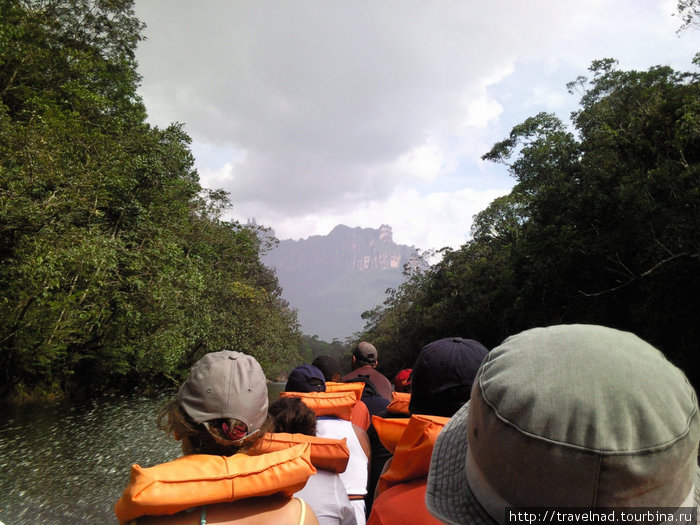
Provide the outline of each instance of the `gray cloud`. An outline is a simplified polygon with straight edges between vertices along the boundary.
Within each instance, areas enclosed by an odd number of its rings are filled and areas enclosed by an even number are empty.
[[[143,80],[141,91],[152,121],[160,126],[182,121],[193,138],[204,183],[224,186],[242,209],[274,210],[276,216],[305,216],[388,199],[399,189],[421,181],[424,192],[444,190],[439,177],[430,179],[398,161],[433,140],[445,164],[462,166],[464,180],[479,175],[477,143],[486,145],[500,139],[515,122],[506,116],[496,120],[494,90],[487,85],[507,83],[530,60],[541,72],[551,65],[544,78],[537,78],[539,91],[514,84],[504,96],[513,105],[505,111],[517,113],[525,100],[547,99],[547,89],[561,94],[568,79],[556,76],[563,71],[581,74],[590,60],[602,55],[588,56],[589,39],[605,40],[591,31],[603,14],[614,19],[639,10],[637,2],[620,2],[552,0],[534,2],[397,0],[389,1],[351,0],[237,1],[137,0],[137,15],[149,25],[137,55]],[[507,187],[502,175],[490,188]],[[606,42],[613,42],[613,28],[607,28]],[[459,174],[448,173],[450,181],[459,180]],[[639,24],[659,19],[650,15]]]

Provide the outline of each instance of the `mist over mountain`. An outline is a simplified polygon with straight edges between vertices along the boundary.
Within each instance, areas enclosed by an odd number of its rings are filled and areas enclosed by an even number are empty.
[[[303,332],[310,335],[318,335],[320,339],[330,341],[334,338],[343,339],[362,329],[364,324],[360,314],[384,301],[387,288],[395,288],[402,282],[404,265],[417,257],[417,250],[413,247],[394,243],[391,226],[382,225],[377,229],[337,225],[327,236],[316,235],[302,240],[280,240],[279,244],[263,257],[263,262],[269,267],[276,269],[279,282],[283,290],[283,296],[298,313]]]

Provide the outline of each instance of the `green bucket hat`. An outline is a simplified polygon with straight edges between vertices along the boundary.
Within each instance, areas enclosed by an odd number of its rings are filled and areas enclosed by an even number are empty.
[[[426,505],[433,515],[448,523],[491,524],[508,522],[508,513],[514,509],[555,509],[575,507],[589,509],[658,507],[696,510],[700,499],[700,472],[698,468],[698,447],[700,440],[700,422],[696,394],[681,371],[665,359],[658,350],[631,333],[593,325],[563,325],[529,330],[511,337],[490,352],[482,364],[472,390],[471,401],[452,417],[441,433],[433,450],[426,494]]]

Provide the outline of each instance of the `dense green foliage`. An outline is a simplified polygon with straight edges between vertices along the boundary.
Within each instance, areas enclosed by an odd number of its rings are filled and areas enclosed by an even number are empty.
[[[330,355],[338,358],[343,373],[348,373],[351,369],[351,365],[352,350],[350,345],[339,340],[335,339],[330,343],[319,339],[316,335],[312,336],[304,335],[299,346],[299,351],[304,363],[310,364],[318,355]]]
[[[0,0],[0,289],[0,394],[32,392],[93,392],[100,389],[138,385],[176,376],[204,353],[230,347],[255,355],[271,377],[300,360],[296,348],[300,338],[296,316],[281,299],[276,277],[260,263],[261,242],[254,231],[220,219],[229,202],[226,194],[201,189],[186,135],[178,124],[161,130],[147,125],[145,108],[136,93],[138,81],[134,53],[142,27],[133,14],[133,0]]]
[[[554,115],[542,113],[513,128],[509,137],[495,145],[483,158],[505,164],[517,182],[509,195],[498,199],[474,218],[471,240],[456,251],[445,250],[442,261],[430,269],[414,273],[408,281],[390,295],[384,305],[366,314],[366,337],[375,343],[389,372],[411,364],[423,344],[437,338],[456,335],[475,338],[492,348],[507,336],[530,327],[564,323],[595,323],[632,331],[658,347],[687,372],[696,386],[700,384],[697,353],[700,331],[700,74],[677,72],[668,67],[654,67],[646,71],[618,71],[612,59],[593,62],[591,82],[582,77],[568,86],[581,94],[580,109],[572,115],[573,129],[566,126]]]

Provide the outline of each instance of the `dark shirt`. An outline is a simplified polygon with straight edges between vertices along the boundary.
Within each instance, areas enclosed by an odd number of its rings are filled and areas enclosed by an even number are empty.
[[[367,432],[370,441],[371,453],[372,454],[368,483],[368,492],[365,498],[366,512],[366,516],[369,516],[373,505],[375,489],[384,467],[387,460],[393,455],[383,446],[373,425],[370,425]]]
[[[358,376],[365,376],[369,378],[375,386],[379,395],[389,401],[391,401],[392,385],[390,381],[382,374],[370,366],[363,366],[350,372],[341,379],[345,382]]]
[[[364,392],[361,399],[367,407],[370,414],[370,418],[375,415],[380,415],[387,412],[387,407],[390,403],[386,399],[378,395],[365,395]]]

